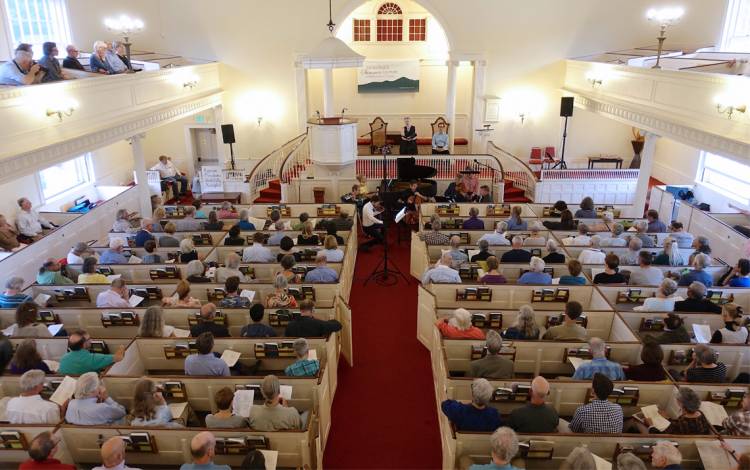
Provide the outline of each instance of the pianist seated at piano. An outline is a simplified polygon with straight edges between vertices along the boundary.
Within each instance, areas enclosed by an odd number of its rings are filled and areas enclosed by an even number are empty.
[[[445,125],[443,122],[439,122],[437,128],[438,126],[438,131],[433,135],[432,140],[432,154],[450,154],[449,147],[449,137],[445,129]]]

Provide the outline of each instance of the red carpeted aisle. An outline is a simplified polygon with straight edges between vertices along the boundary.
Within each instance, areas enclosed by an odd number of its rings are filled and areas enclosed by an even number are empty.
[[[383,248],[376,245],[369,254],[359,251],[350,303],[352,310],[354,361],[355,367],[351,369],[343,359],[340,364],[338,387],[333,405],[331,430],[324,457],[324,469],[406,469],[441,468],[441,450],[429,353],[416,338],[417,282],[409,274],[409,241],[402,241],[400,246],[396,244],[395,233],[391,233],[390,256],[410,281],[409,286],[401,279],[397,286],[381,287],[372,281],[363,287],[364,281],[383,256]]]

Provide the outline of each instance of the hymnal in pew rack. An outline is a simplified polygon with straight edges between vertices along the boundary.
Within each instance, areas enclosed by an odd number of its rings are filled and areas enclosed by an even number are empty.
[[[225,298],[227,294],[225,288],[215,288],[211,289],[206,289],[208,301],[213,302],[219,302]]]
[[[475,360],[483,358],[487,355],[488,351],[486,345],[471,345],[471,360]],[[504,356],[513,361],[515,360],[516,353],[516,349],[517,348],[513,347],[513,343],[509,343],[503,342],[499,355]]]
[[[459,232],[457,233],[451,233],[449,234],[449,238],[451,238],[455,236],[458,236],[460,240],[460,244],[464,245],[468,245],[471,244],[470,240],[470,236],[468,232]]]
[[[4,430],[0,432],[0,442],[2,442],[2,449],[7,450],[22,450],[24,451],[28,449],[28,443],[23,433],[19,431],[13,430]]]
[[[621,387],[615,387],[608,397],[607,400],[613,403],[625,406],[637,406],[639,399],[639,391],[638,387],[630,386],[623,386]],[[597,398],[592,388],[588,388],[586,394],[585,403],[588,403]]]
[[[664,319],[660,317],[655,317],[651,318],[641,318],[638,331],[641,332],[660,332],[664,330]]]
[[[35,320],[38,323],[42,323],[46,325],[58,324],[62,322],[59,321],[59,315],[50,311],[39,311]]]
[[[511,208],[509,204],[497,205],[491,204],[486,207],[486,216],[509,216],[511,212]]]
[[[269,441],[267,437],[260,435],[255,436],[233,437],[216,437],[215,453],[219,455],[246,455],[250,450],[257,449],[269,450]]]
[[[175,207],[165,207],[166,218],[171,219],[181,219],[185,217],[184,206],[177,206]]]
[[[49,400],[50,398],[61,384],[63,381],[63,377],[58,379],[52,379],[44,383],[42,391],[41,390],[40,395],[44,400]]]
[[[90,340],[90,346],[89,351],[93,353],[104,354],[110,354],[109,348],[105,342],[101,340]]]
[[[582,347],[578,348],[566,348],[563,355],[563,363],[567,362],[568,357],[575,357],[580,359],[589,360],[593,358],[591,351],[588,347]],[[605,350],[605,357],[609,359],[611,352],[611,347],[606,345]]]
[[[298,319],[300,315],[299,311],[295,312],[285,309],[279,309],[274,312],[270,312],[268,316],[269,325],[273,327],[284,327],[288,325],[290,321],[294,319]]]
[[[463,222],[464,222],[462,218],[452,218],[441,221],[441,229],[459,229],[463,228]]]
[[[299,287],[288,287],[288,294],[292,296],[297,300],[315,300],[315,291],[313,285],[303,285]]]
[[[256,279],[256,276],[254,267],[246,265],[239,265],[238,270],[247,278],[252,279]]]
[[[469,281],[477,280],[479,276],[479,265],[475,263],[468,263],[462,264],[459,268],[459,275],[462,280],[471,280]]]
[[[734,294],[732,293],[726,298],[723,297],[723,291],[711,290],[710,289],[707,291],[706,298],[708,300],[719,305],[723,305],[725,304],[734,302]]]
[[[126,445],[126,452],[141,453],[151,453],[158,454],[158,450],[155,439],[147,432],[133,432],[128,435],[120,435]]]
[[[161,382],[160,386],[163,396],[167,402],[183,402],[187,401],[187,393],[186,388],[183,382],[179,381],[166,381],[162,383]]]
[[[554,326],[562,325],[564,321],[565,316],[563,313],[558,315],[551,315],[547,316],[545,327],[548,329]],[[587,317],[585,314],[581,314],[575,321],[575,323],[585,328],[587,327]]]
[[[192,239],[195,246],[213,246],[213,241],[212,237],[210,233],[203,233],[199,234],[193,234]]]
[[[197,353],[197,348],[196,344],[194,340],[187,343],[179,343],[172,345],[165,345],[163,348],[164,354],[166,359],[183,359],[189,356],[190,354]]]
[[[213,323],[224,326],[228,326],[228,321],[227,316],[223,314],[220,310],[217,310],[214,315],[214,318],[208,323]],[[200,312],[196,312],[188,315],[188,323],[190,327],[206,322],[200,314]]]
[[[481,301],[488,302],[492,300],[492,291],[490,287],[479,287],[475,288],[456,289],[456,294],[455,301]]]
[[[561,302],[565,303],[568,302],[570,295],[569,289],[565,288],[549,289],[551,288],[545,288],[541,289],[535,289],[532,293],[532,302]]]
[[[166,266],[162,268],[149,269],[149,273],[151,280],[168,279],[181,279],[181,273],[179,268],[174,266]]]
[[[315,261],[318,253],[316,250],[310,249],[305,249],[294,253],[295,260],[298,262],[311,261]]]
[[[621,210],[617,209],[612,206],[600,206],[595,208],[596,213],[598,218],[603,218],[604,213],[607,212],[611,212],[613,218],[620,218],[621,214]]]
[[[442,216],[455,215],[460,215],[460,208],[457,203],[452,203],[447,205],[437,205],[435,210],[437,214]]]
[[[519,442],[519,452],[522,457],[526,459],[543,460],[551,460],[554,452],[554,442],[550,441],[532,440],[524,442]]]
[[[668,361],[668,365],[688,365],[691,363],[693,356],[693,348],[690,348],[686,350],[671,350]]]
[[[267,207],[266,214],[269,219],[273,211],[278,211],[281,217],[291,217],[292,215],[290,207],[284,204],[280,205],[272,205]]]
[[[643,303],[646,299],[654,296],[654,294],[648,295],[642,295],[641,289],[628,289],[623,292],[618,292],[616,300],[616,304],[625,303]]]
[[[493,393],[491,400],[493,402],[511,402],[526,403],[530,398],[530,392],[531,388],[530,384],[512,384],[511,388],[503,387],[498,387]]]
[[[319,217],[334,216],[339,215],[341,211],[340,207],[335,204],[324,204],[317,208],[317,214]]]
[[[122,312],[105,312],[101,314],[101,322],[103,327],[132,326],[140,326],[140,319],[137,313],[129,311],[124,311]]]
[[[162,300],[163,296],[161,289],[152,285],[151,287],[139,288],[131,288],[129,291],[129,296],[137,295],[138,296],[148,300]]]
[[[485,329],[493,329],[498,330],[502,329],[503,318],[502,317],[502,313],[498,312],[493,312],[485,313],[477,312],[472,314],[472,325],[478,328]]]
[[[256,359],[260,359],[267,358],[265,359],[280,358],[295,358],[296,356],[293,345],[293,342],[289,341],[283,341],[280,343],[273,342],[261,343],[256,343],[254,347],[254,351]]]
[[[90,302],[91,300],[87,287],[72,287],[74,288],[54,289],[55,298],[58,302],[73,301],[85,301]]]
[[[303,276],[303,277],[308,273],[316,268],[316,266],[312,265],[296,265],[292,267],[292,271],[294,274],[298,274]]]
[[[110,276],[115,274],[112,268],[107,266],[96,267],[96,272],[105,276]]]
[[[746,390],[740,388],[732,389],[730,388],[723,392],[720,391],[708,392],[708,398],[704,401],[708,401],[719,404],[727,408],[735,408],[740,407],[746,393]]]

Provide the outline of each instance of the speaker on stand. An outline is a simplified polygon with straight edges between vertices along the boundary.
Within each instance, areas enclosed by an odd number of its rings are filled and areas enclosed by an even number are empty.
[[[231,169],[234,170],[235,168],[235,163],[233,151],[233,145],[235,142],[235,136],[234,131],[233,124],[222,124],[221,127],[223,142],[230,145],[230,149]]]
[[[568,119],[573,116],[574,101],[574,97],[562,97],[561,99],[560,116],[565,118],[561,154],[561,159],[551,169],[567,169],[567,165],[565,161],[565,154],[567,134]]]

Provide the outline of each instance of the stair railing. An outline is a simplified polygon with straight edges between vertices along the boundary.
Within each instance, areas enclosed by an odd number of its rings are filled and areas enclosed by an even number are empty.
[[[308,140],[305,138],[298,142],[288,153],[281,164],[280,177],[281,182],[288,184],[294,179],[297,179],[307,168],[312,162],[310,156],[310,148]]]
[[[523,190],[525,197],[533,201],[535,200],[536,185],[538,179],[533,171],[526,162],[509,152],[499,147],[491,141],[487,143],[487,152],[498,159],[504,170],[504,175],[505,181],[511,182],[515,187]]]
[[[269,186],[270,181],[277,179],[281,179],[281,169],[288,156],[297,148],[301,146],[307,146],[301,144],[306,143],[307,132],[297,136],[285,143],[262,158],[253,168],[249,174],[247,180],[249,184],[249,202],[253,201],[260,196],[261,191]]]

